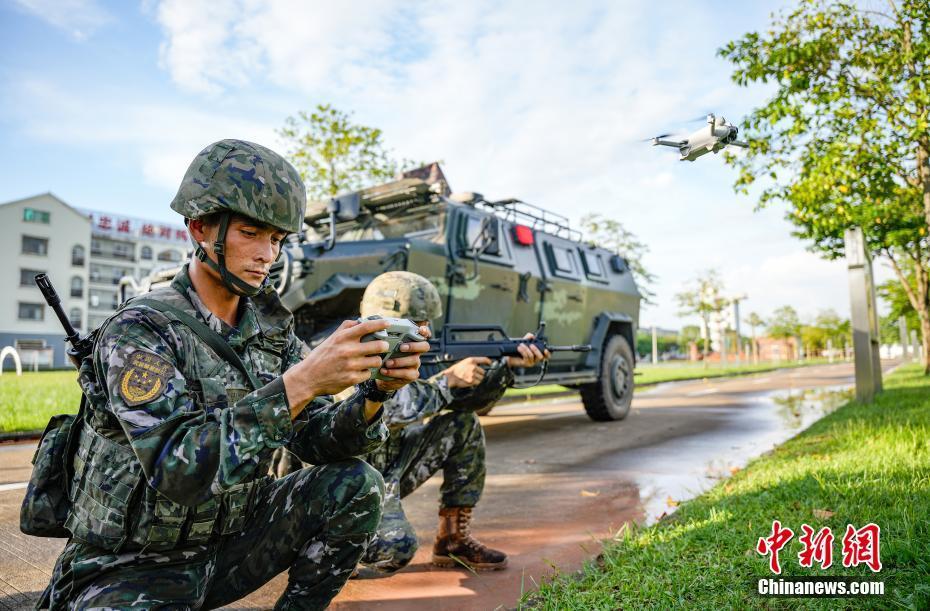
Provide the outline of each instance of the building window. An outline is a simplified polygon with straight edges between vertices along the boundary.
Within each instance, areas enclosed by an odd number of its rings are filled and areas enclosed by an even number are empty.
[[[141,253],[140,256],[142,260],[151,260],[153,256],[153,252],[151,247],[147,246],[143,246],[141,249]]]
[[[43,211],[30,208],[24,208],[23,213],[23,222],[30,222],[46,224],[50,224],[50,213],[46,211]]]
[[[22,287],[32,287],[36,286],[34,280],[35,276],[44,272],[38,270],[26,269],[20,269],[20,281],[19,285]]]
[[[166,250],[159,253],[157,257],[159,261],[168,262],[180,262],[181,258],[180,254],[174,250]]]
[[[18,302],[18,317],[20,320],[35,321],[43,321],[45,308],[43,304],[35,303]]]
[[[48,254],[48,239],[23,235],[21,253],[26,254],[40,255],[44,256]]]
[[[119,242],[113,244],[113,257],[123,259],[132,260],[132,247],[130,244]]]
[[[75,329],[81,329],[81,324],[82,312],[80,308],[72,308],[69,313],[69,320]]]
[[[71,260],[72,266],[83,266],[85,261],[85,248],[81,245],[75,245],[72,249]]]
[[[79,276],[74,276],[71,278],[70,289],[70,293],[71,297],[79,297],[79,298],[83,296],[83,279]]]

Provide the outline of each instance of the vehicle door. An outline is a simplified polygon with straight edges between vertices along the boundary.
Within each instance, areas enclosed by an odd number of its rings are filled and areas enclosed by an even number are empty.
[[[513,246],[504,221],[492,214],[461,206],[450,213],[449,244],[452,257],[446,285],[440,292],[445,299],[445,321],[463,324],[492,324],[502,326],[508,334],[513,335],[512,318],[519,282],[514,266]]]
[[[540,258],[545,269],[546,276],[542,289],[541,319],[546,322],[546,333],[551,343],[557,345],[581,344],[589,340],[586,336],[590,326],[590,321],[585,310],[586,292],[582,284],[583,273],[580,258],[575,243],[548,234],[538,233],[537,245]],[[583,356],[573,352],[560,352],[552,355],[552,365],[567,365],[579,362]]]

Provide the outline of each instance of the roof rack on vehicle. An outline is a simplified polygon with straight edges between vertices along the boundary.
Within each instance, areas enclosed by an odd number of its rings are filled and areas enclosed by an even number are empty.
[[[580,242],[582,238],[581,232],[570,227],[568,218],[515,198],[493,201],[479,200],[473,204],[491,212],[509,222],[519,224],[529,225],[536,230],[540,230],[567,239]]]

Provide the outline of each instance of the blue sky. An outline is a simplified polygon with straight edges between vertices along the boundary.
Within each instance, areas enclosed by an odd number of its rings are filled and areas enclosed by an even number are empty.
[[[598,212],[620,221],[652,247],[644,262],[657,276],[658,303],[643,310],[642,324],[676,328],[691,321],[677,317],[674,295],[704,269],[718,268],[731,294],[749,294],[742,311],[766,314],[787,303],[809,318],[826,306],[849,313],[844,263],[821,261],[792,236],[782,208],[753,212],[753,199],[732,194],[734,171],[712,155],[693,163],[678,162],[676,151],[651,147],[639,140],[664,131],[690,131],[687,120],[713,110],[736,122],[767,94],[763,89],[741,89],[729,82],[730,67],[714,53],[721,45],[745,32],[765,28],[769,14],[791,2],[484,2],[324,2],[236,0],[147,0],[140,3],[87,0],[0,0],[0,139],[0,163],[5,169],[0,202],[50,190],[73,205],[162,220],[175,220],[167,205],[189,160],[205,144],[227,136],[248,139],[283,148],[275,132],[287,116],[324,102],[354,113],[358,122],[383,128],[386,141],[398,156],[424,160],[441,159],[454,190],[477,190],[492,198],[517,197],[577,219],[585,212]]]

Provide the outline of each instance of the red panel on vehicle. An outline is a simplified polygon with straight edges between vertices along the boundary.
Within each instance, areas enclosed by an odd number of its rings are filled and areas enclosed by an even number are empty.
[[[514,225],[513,230],[514,238],[517,244],[525,246],[530,246],[534,244],[534,235],[532,230],[530,227],[522,225]]]

